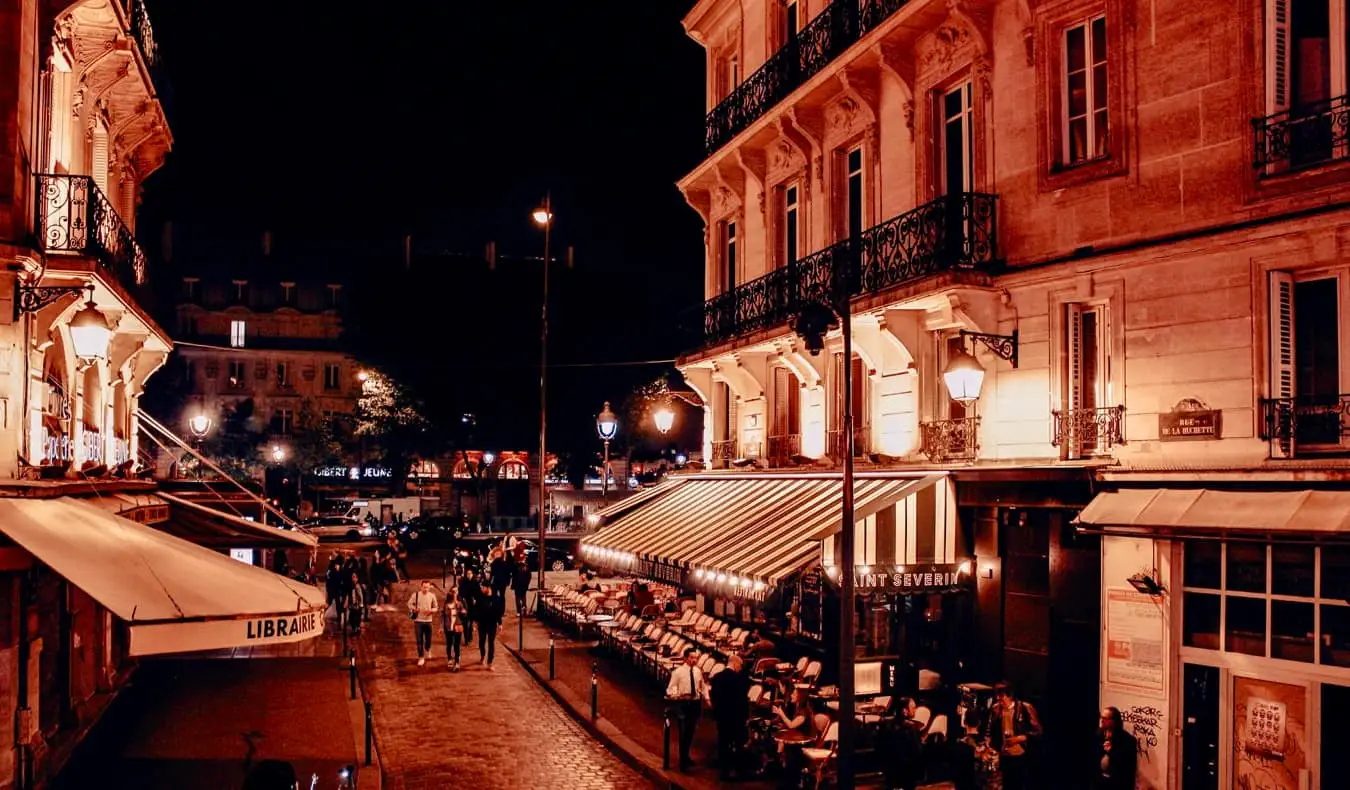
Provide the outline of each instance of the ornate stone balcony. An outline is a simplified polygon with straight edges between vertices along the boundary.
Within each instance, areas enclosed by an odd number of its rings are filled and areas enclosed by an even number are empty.
[[[850,297],[873,294],[932,275],[955,270],[978,270],[992,267],[997,261],[996,195],[981,193],[961,193],[941,197],[864,231],[858,238],[845,240],[706,301],[703,310],[703,336],[708,345],[787,323],[805,305],[846,294]]]
[[[104,271],[133,293],[146,281],[147,256],[112,205],[90,176],[44,174],[37,176],[37,217],[39,244],[44,251],[55,258],[64,255],[81,256],[95,260]]]

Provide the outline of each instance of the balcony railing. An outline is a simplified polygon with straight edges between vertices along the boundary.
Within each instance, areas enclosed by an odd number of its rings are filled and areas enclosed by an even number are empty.
[[[924,422],[920,424],[922,441],[921,450],[934,463],[945,463],[953,461],[972,461],[978,458],[978,430],[980,417],[971,417]]]
[[[147,65],[152,67],[159,65],[159,54],[154,35],[153,29],[143,0],[132,0],[130,8],[130,21],[131,33],[137,44]]]
[[[41,247],[48,253],[70,253],[94,258],[124,285],[130,289],[145,283],[147,264],[146,255],[118,214],[90,176],[45,174],[38,176],[37,205],[38,228]]]
[[[1052,411],[1052,445],[1060,449],[1062,458],[1072,460],[1107,451],[1116,445],[1124,443],[1123,422],[1124,406],[1104,407]]]
[[[794,457],[801,457],[801,434],[783,434],[768,437],[768,461],[772,467],[787,466],[792,464]]]
[[[770,328],[786,323],[807,303],[876,293],[935,274],[955,270],[975,270],[992,266],[997,260],[996,194],[961,193],[942,197],[864,231],[857,239],[847,239],[709,300],[704,304],[703,331],[705,343],[721,342],[746,333]]]
[[[1325,101],[1306,105],[1266,117],[1253,119],[1254,133],[1253,167],[1265,170],[1268,175],[1325,163],[1350,157],[1350,98],[1342,96]]]
[[[1278,399],[1262,399],[1262,437],[1270,442],[1272,456],[1288,458],[1300,455],[1324,455],[1350,452],[1350,394],[1333,394],[1329,395]]]
[[[840,461],[844,458],[846,451],[844,444],[845,432],[837,429],[828,431],[826,439],[827,453],[832,460]],[[870,433],[870,424],[865,423],[854,428],[854,458],[868,455],[871,451],[869,439]]]
[[[737,458],[737,449],[735,440],[717,441],[712,443],[712,461],[719,462],[729,463]]]
[[[758,69],[732,91],[707,115],[705,130],[705,151],[712,154],[824,68],[853,44],[877,27],[904,4],[907,0],[835,0],[799,31]]]

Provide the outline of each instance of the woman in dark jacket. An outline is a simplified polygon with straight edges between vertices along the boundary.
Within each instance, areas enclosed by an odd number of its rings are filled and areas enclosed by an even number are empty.
[[[1099,775],[1093,786],[1096,790],[1133,790],[1136,784],[1138,743],[1125,729],[1120,711],[1114,707],[1108,707],[1102,710],[1098,752]]]
[[[495,636],[505,614],[505,598],[494,594],[489,585],[484,584],[481,589],[474,612],[474,619],[479,630],[478,634],[480,657],[491,670],[495,655]]]

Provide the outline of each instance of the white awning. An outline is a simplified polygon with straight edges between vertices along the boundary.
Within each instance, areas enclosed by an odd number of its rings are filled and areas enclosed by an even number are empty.
[[[1156,535],[1253,537],[1278,536],[1313,538],[1350,538],[1350,492],[1320,490],[1271,491],[1148,488],[1144,489],[1124,489],[1098,494],[1075,521],[1081,530],[1115,535],[1146,536]]]
[[[308,530],[259,523],[179,496],[157,491],[153,493],[112,493],[84,500],[108,512],[144,524],[200,545],[215,549],[240,548],[261,549],[314,548],[319,542]]]
[[[144,525],[111,514],[93,504],[68,497],[49,499],[0,498],[0,531],[130,626],[130,655],[141,656],[302,641],[322,634],[325,596],[322,590],[232,559],[227,556]]]

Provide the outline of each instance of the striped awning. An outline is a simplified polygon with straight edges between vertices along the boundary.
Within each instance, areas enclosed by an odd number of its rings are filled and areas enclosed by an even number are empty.
[[[709,475],[688,477],[673,483],[659,495],[621,516],[582,543],[586,561],[623,570],[635,570],[651,562],[668,567],[772,584],[809,564],[821,561],[821,541],[838,530],[841,481],[839,475]],[[861,523],[921,490],[947,480],[944,474],[920,476],[858,476],[855,480],[855,519]]]

